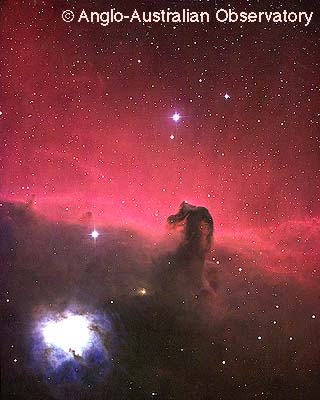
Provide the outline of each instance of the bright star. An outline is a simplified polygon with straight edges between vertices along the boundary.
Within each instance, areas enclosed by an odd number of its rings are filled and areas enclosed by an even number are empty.
[[[178,122],[179,121],[181,117],[179,113],[175,112],[171,118],[176,122]]]
[[[95,230],[94,229],[91,233],[92,238],[97,239],[99,235],[99,234],[100,233]]]
[[[230,96],[227,92],[224,96],[224,97],[226,100],[230,98]]]
[[[85,349],[89,346],[92,341],[92,336],[93,334],[89,327],[89,322],[85,316],[70,314],[65,317],[57,321],[48,321],[44,326],[42,330],[43,336],[46,344],[62,349],[66,353],[74,353],[74,355],[82,356]]]

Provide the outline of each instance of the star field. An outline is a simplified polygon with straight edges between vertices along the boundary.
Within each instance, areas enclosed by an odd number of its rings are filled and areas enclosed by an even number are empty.
[[[32,399],[73,398],[61,382],[60,371],[52,371],[43,378],[43,369],[29,366],[30,350],[34,345],[28,334],[44,311],[61,313],[73,302],[99,309],[100,305],[113,319],[117,352],[105,361],[103,387],[92,381],[75,380],[80,398],[142,399],[278,399],[316,399],[320,389],[318,381],[319,323],[319,215],[320,205],[319,170],[319,30],[318,1],[189,1],[107,2],[101,1],[36,1],[5,1],[0,7],[0,128],[0,258],[5,279],[0,288],[5,327],[1,340],[3,344],[5,399],[22,399],[28,392]],[[150,268],[158,260],[170,267],[173,238],[165,230],[166,219],[182,201],[206,207],[214,218],[214,242],[206,259],[205,282],[215,294],[208,304],[186,284],[166,301],[154,299]],[[60,15],[67,9],[79,14],[83,8],[102,12],[108,6],[127,11],[134,9],[153,10],[169,7],[214,12],[221,7],[255,11],[281,9],[315,12],[311,24],[221,23],[212,20],[209,24],[117,23],[105,27],[91,23],[64,22]]]
[[[38,208],[63,219],[76,215],[85,208],[95,208],[99,215],[106,213],[106,203],[117,208],[120,218],[144,219],[151,224],[158,224],[177,198],[203,204],[214,210],[219,224],[236,230],[243,225],[276,225],[286,220],[317,215],[319,209],[318,134],[318,85],[317,28],[315,24],[306,28],[284,25],[269,26],[263,24],[247,26],[231,24],[195,25],[191,32],[188,25],[161,25],[143,26],[126,24],[106,27],[84,24],[64,24],[60,17],[61,6],[41,2],[34,5],[12,3],[2,7],[7,16],[3,23],[1,83],[3,87],[1,105],[3,133],[1,184],[1,194],[10,199],[25,199],[35,193]],[[176,113],[185,116],[177,124],[169,118]],[[103,3],[86,3],[87,8],[102,7]],[[82,6],[68,1],[69,8]]]

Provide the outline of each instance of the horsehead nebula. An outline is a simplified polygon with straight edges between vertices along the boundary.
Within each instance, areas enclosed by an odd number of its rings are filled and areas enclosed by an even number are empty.
[[[316,11],[319,2],[283,0],[276,10],[268,1],[249,2],[242,0],[225,8],[218,2],[170,2],[162,0],[135,3],[117,0],[109,7],[105,1],[44,1],[25,2],[6,1],[1,5],[0,120],[0,231],[1,302],[3,325],[1,332],[1,393],[6,400],[69,400],[135,400],[155,398],[178,400],[246,399],[319,399],[319,245],[320,235],[318,43],[319,32]],[[146,21],[99,21],[112,9],[116,15],[150,15]],[[160,9],[175,19],[153,21]],[[178,21],[184,10],[189,10],[194,21]],[[197,22],[196,17],[209,14],[210,21]]]

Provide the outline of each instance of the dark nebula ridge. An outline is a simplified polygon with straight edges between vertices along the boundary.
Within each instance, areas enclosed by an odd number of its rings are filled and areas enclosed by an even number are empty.
[[[167,233],[161,237],[142,231],[141,227],[97,226],[98,238],[92,238],[91,213],[86,213],[78,224],[50,220],[32,209],[31,204],[3,202],[0,208],[0,252],[2,273],[1,290],[3,297],[1,341],[2,345],[2,391],[5,399],[152,399],[251,399],[262,396],[266,398],[298,400],[302,391],[306,399],[316,399],[320,389],[318,376],[319,344],[319,297],[314,246],[319,238],[319,225],[315,219],[311,224],[304,221],[287,223],[271,234],[263,231],[214,237],[213,219],[206,208],[182,203],[177,213],[167,218]],[[41,347],[41,321],[48,316],[65,312],[77,311],[91,320],[90,334],[95,335],[98,344],[92,347],[92,353],[81,357],[74,353],[66,353],[69,358],[60,368],[61,357],[52,365],[52,348]],[[308,243],[303,243],[303,237],[309,237]]]

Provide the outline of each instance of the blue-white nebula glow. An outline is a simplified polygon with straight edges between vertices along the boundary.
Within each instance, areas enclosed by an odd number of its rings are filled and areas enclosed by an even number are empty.
[[[36,316],[32,340],[32,365],[35,372],[40,373],[46,382],[57,387],[61,385],[65,386],[69,384],[73,387],[78,386],[82,391],[84,387],[91,387],[107,377],[112,368],[113,358],[115,354],[117,345],[117,337],[114,326],[113,317],[109,314],[101,311],[95,312],[90,312],[79,307],[73,306],[60,312],[54,311],[42,310],[40,314]]]

